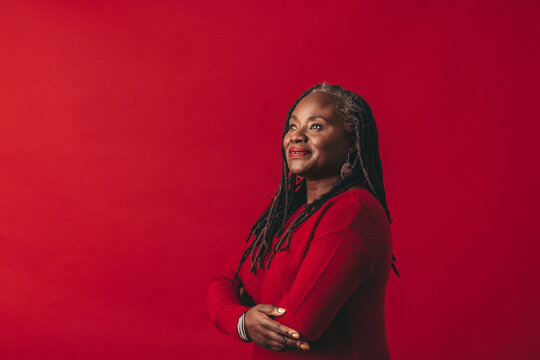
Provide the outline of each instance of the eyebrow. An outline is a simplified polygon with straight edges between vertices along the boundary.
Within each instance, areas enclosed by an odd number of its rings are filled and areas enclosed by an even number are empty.
[[[308,117],[307,120],[311,120],[317,118],[321,118],[328,122],[329,122],[329,120],[323,116],[321,115],[312,115]],[[297,120],[297,117],[295,115],[291,115],[290,117],[291,119],[293,118]]]

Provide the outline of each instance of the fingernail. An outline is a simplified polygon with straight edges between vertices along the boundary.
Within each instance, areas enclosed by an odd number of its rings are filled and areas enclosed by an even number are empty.
[[[298,333],[293,333],[292,336],[293,337],[298,339],[300,337]]]
[[[277,311],[280,313],[282,313],[286,311],[285,309],[280,307],[280,309],[279,307]]]
[[[304,343],[304,344],[301,345],[301,348],[304,350],[310,350],[310,349],[309,345]]]

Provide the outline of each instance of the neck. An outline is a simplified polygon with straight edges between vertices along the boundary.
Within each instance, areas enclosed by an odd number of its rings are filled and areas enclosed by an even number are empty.
[[[309,204],[322,195],[330,191],[340,180],[340,175],[335,176],[322,179],[312,180],[306,179],[307,200],[307,204]]]

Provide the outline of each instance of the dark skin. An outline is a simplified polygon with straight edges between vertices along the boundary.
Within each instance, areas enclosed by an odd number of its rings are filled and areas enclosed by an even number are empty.
[[[298,103],[290,117],[288,131],[283,140],[283,146],[286,156],[287,164],[292,173],[306,178],[307,198],[307,203],[330,191],[340,179],[341,166],[346,162],[348,153],[354,150],[354,138],[346,132],[344,120],[340,117],[336,110],[338,103],[334,97],[326,93],[315,92],[307,95]],[[305,352],[310,350],[309,344],[301,340],[301,333],[278,322],[274,318],[284,315],[286,310],[272,304],[256,304],[242,286],[239,290],[239,298],[244,305],[253,307],[245,313],[245,328],[250,339],[260,346],[276,351],[300,350]]]

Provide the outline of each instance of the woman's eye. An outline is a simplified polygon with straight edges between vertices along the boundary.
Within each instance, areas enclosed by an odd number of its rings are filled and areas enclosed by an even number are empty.
[[[310,129],[322,129],[322,125],[318,124],[312,124],[310,127]]]
[[[289,130],[293,130],[297,128],[296,127],[294,124],[290,124],[289,126]]]

